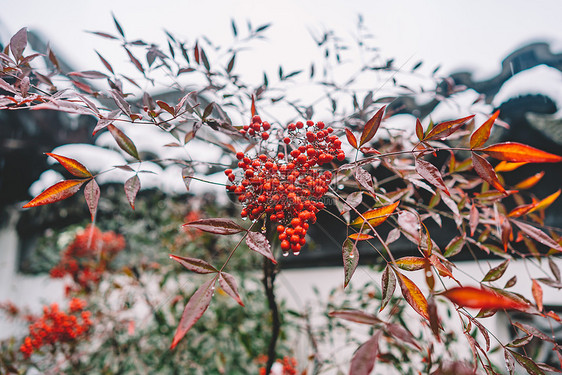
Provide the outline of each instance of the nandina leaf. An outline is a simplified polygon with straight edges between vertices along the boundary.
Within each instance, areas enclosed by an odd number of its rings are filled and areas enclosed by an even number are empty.
[[[515,208],[511,211],[509,213],[506,217],[519,217],[530,212],[530,210],[534,208],[538,203],[538,202],[535,203],[522,205]]]
[[[349,144],[356,149],[358,149],[358,146],[357,141],[355,136],[349,129],[345,128],[345,131],[347,139]]]
[[[506,142],[492,145],[480,150],[481,151],[497,159],[512,162],[543,163],[553,163],[562,161],[562,156],[555,155],[532,147],[530,146],[514,142]]]
[[[426,266],[427,262],[426,258],[413,256],[407,256],[396,260],[395,264],[400,268],[404,270],[410,271],[414,271],[422,269]]]
[[[544,170],[518,183],[514,186],[514,188],[520,190],[529,189],[531,188],[539,182],[545,174]]]
[[[559,190],[545,198],[535,204],[534,205],[527,213],[529,213],[547,208],[549,206],[560,196],[562,189],[559,189]]]
[[[16,61],[20,61],[23,55],[23,53],[27,45],[28,40],[27,39],[27,29],[28,28],[24,27],[11,37],[9,45],[12,53]]]
[[[445,277],[449,277],[454,280],[456,281],[456,280],[453,275],[451,269],[450,269],[434,254],[432,254],[429,258],[430,263],[436,268],[440,276]]]
[[[101,56],[102,55],[98,53],[100,52],[95,51],[101,61],[106,68],[113,74],[114,74],[113,68],[112,67],[108,61]]]
[[[351,223],[352,226],[357,227],[361,227],[366,220],[370,225],[374,227],[379,225],[383,223],[394,211],[401,201],[397,201],[389,205],[377,208],[367,211],[360,216]]]
[[[545,374],[537,365],[533,360],[528,357],[511,350],[507,349],[510,353],[520,365],[524,367],[527,372],[531,375],[545,375]]]
[[[533,335],[528,334],[524,336],[523,337],[512,340],[511,342],[507,344],[507,346],[512,347],[522,347],[529,343],[533,338]]]
[[[112,97],[118,108],[125,114],[129,116],[130,116],[132,112],[131,111],[130,105],[124,98],[122,94],[118,91],[114,89],[111,92]]]
[[[256,115],[257,114],[255,101],[255,97],[256,96],[252,95],[251,100],[251,113],[252,117]]]
[[[428,313],[430,317],[429,321],[432,332],[438,341],[439,342],[441,342],[440,335],[440,329],[441,325],[437,309],[437,305],[435,301],[435,298],[431,297],[428,300]]]
[[[501,161],[495,168],[496,172],[505,172],[512,171],[518,168],[523,165],[528,164],[527,162],[511,162]]]
[[[509,279],[506,283],[504,287],[504,289],[509,288],[513,286],[517,283],[517,278],[518,277],[514,276],[513,277]]]
[[[553,275],[557,281],[561,281],[561,275],[559,267],[554,262],[549,256],[548,260],[549,266],[551,271]]]
[[[462,236],[458,236],[454,238],[453,238],[446,247],[443,255],[448,258],[453,256],[457,254],[461,251],[464,246],[465,242],[465,238]]]
[[[489,270],[485,276],[482,281],[495,281],[502,277],[505,272],[507,269],[510,260],[509,259],[502,262],[502,263],[495,267]]]
[[[203,260],[195,258],[184,257],[179,255],[169,254],[170,258],[178,262],[186,268],[191,271],[200,274],[218,273],[219,271],[213,266],[207,262]]]
[[[44,191],[22,207],[22,208],[26,208],[39,206],[49,204],[66,199],[75,194],[79,190],[81,186],[86,180],[65,180],[57,183],[51,186]]]
[[[138,152],[135,145],[132,140],[128,137],[120,130],[112,124],[108,124],[107,127],[108,129],[120,148],[127,153],[138,160],[140,159]]]
[[[473,152],[472,155],[472,160],[474,168],[477,173],[483,180],[487,182],[497,190],[505,194],[506,192],[499,180],[493,168],[487,160]]]
[[[235,234],[247,230],[242,227],[231,220],[227,219],[219,218],[213,218],[209,219],[202,219],[189,222],[183,225],[191,227],[207,232],[216,234],[227,235]]]
[[[254,251],[264,256],[269,259],[276,265],[277,262],[272,252],[270,244],[265,235],[261,234],[263,233],[249,231],[247,234],[246,242],[249,248]]]
[[[135,206],[134,206],[136,198],[141,186],[140,181],[138,175],[134,175],[125,182],[124,187],[125,193],[128,200],[133,210],[135,209]]]
[[[455,120],[445,122],[435,125],[427,135],[422,139],[425,141],[437,139],[441,139],[445,138],[450,135],[456,131],[466,122],[474,117],[474,115]]]
[[[559,244],[541,230],[530,225],[519,221],[514,220],[512,221],[523,233],[539,242],[556,250],[562,251],[562,245]]]
[[[75,72],[71,72],[67,74],[70,76],[75,76],[90,79],[105,79],[109,77],[105,74],[98,71],[92,70],[89,71]]]
[[[233,55],[229,62],[227,66],[227,70],[225,71],[230,74],[233,69],[235,61],[236,55],[237,54],[233,54]]]
[[[543,292],[542,288],[538,282],[534,279],[532,279],[532,294],[539,311],[543,311]]]
[[[355,243],[355,241],[353,241],[348,238],[344,242],[342,248],[342,252],[344,271],[344,289],[348,285],[355,271],[359,261],[359,253]]]
[[[415,129],[416,135],[420,141],[422,141],[424,137],[424,133],[422,125],[418,117],[416,120],[416,127]]]
[[[394,293],[396,285],[396,279],[393,272],[391,272],[391,267],[387,265],[382,273],[381,282],[382,295],[381,300],[381,307],[379,310],[379,312],[383,310],[391,299]]]
[[[126,51],[128,55],[130,60],[140,72],[144,74],[144,69],[140,61],[130,52],[128,48],[125,48],[125,52]]]
[[[470,148],[472,149],[477,148],[483,145],[489,138],[492,126],[499,115],[499,110],[497,110],[492,116],[473,133],[470,139]]]
[[[415,162],[415,169],[418,174],[439,189],[443,190],[446,194],[450,196],[450,194],[442,178],[441,174],[437,168],[432,164],[424,160],[417,158]]]
[[[217,279],[217,275],[210,280],[201,285],[191,297],[185,307],[171,345],[171,349],[174,349],[180,341],[194,324],[198,321],[207,309],[210,304],[214,291],[214,285]]]
[[[485,339],[486,347],[486,352],[490,351],[490,347],[491,343],[489,334],[486,328],[476,319],[469,314],[463,312],[465,316],[469,319],[472,324],[476,325],[479,330],[484,338]]]
[[[1,78],[0,79],[0,89],[16,94],[18,93],[16,89],[11,85],[7,82]]]
[[[381,107],[371,119],[367,121],[361,135],[360,140],[359,147],[361,147],[372,139],[380,126],[384,113],[386,106]],[[353,147],[357,148],[356,146]]]
[[[402,341],[411,345],[419,350],[422,350],[414,337],[411,332],[410,332],[405,328],[401,325],[393,323],[388,323],[384,328],[388,335],[394,338]]]
[[[169,113],[173,116],[175,115],[175,109],[173,108],[165,102],[161,100],[157,100],[156,103],[159,107]]]
[[[328,313],[329,317],[338,318],[346,320],[357,323],[369,325],[381,324],[384,322],[378,318],[374,315],[367,313],[363,311],[355,310],[335,310],[337,311],[332,311]]]
[[[533,326],[524,323],[518,322],[513,322],[513,326],[517,327],[518,328],[524,332],[528,334],[530,334],[544,341],[555,343],[555,340],[551,337],[550,337],[543,332]]]
[[[371,338],[360,346],[354,354],[352,359],[350,368],[349,375],[369,375],[374,368],[376,359],[378,355],[379,349],[379,339],[381,335],[381,331],[377,331]]]
[[[428,305],[427,301],[425,297],[417,285],[408,278],[395,269],[393,268],[395,274],[398,280],[401,290],[402,294],[410,306],[419,314],[426,319],[429,320]]]
[[[85,197],[91,216],[92,221],[94,221],[97,209],[100,196],[100,190],[99,186],[93,177],[86,185],[84,189],[84,193]]]
[[[112,12],[112,17],[117,30],[122,37],[124,38],[125,36],[124,32],[122,28],[116,18],[114,14]]]
[[[469,286],[467,287],[457,287],[449,289],[441,294],[456,304],[462,307],[485,309],[523,309],[528,306],[522,302],[513,299],[506,296],[500,295],[489,289],[482,289]]]
[[[360,241],[372,239],[375,237],[373,236],[368,234],[362,233],[354,233],[350,235],[349,234],[348,238],[356,241]]]
[[[513,358],[509,353],[507,349],[508,348],[504,348],[504,357],[506,362],[506,366],[509,373],[511,375],[514,373],[515,366],[515,362]]]
[[[223,291],[237,302],[239,305],[244,306],[244,304],[242,301],[238,292],[236,280],[232,275],[225,272],[220,272],[219,277],[219,283]]]
[[[504,252],[507,252],[509,241],[513,241],[513,231],[510,223],[508,219],[503,217],[502,216],[501,226],[500,224],[501,230],[501,237],[504,249]]]
[[[49,156],[52,157],[58,161],[63,167],[73,175],[77,177],[86,178],[92,177],[92,175],[84,165],[74,159],[55,154],[51,153],[45,153]]]

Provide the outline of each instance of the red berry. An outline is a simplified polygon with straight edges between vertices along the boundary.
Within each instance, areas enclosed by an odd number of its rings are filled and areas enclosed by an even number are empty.
[[[291,141],[289,137],[285,137],[283,140],[283,141],[285,144],[289,144]]]

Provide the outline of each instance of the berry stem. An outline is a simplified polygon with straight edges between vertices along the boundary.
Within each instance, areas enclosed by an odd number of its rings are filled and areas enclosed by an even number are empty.
[[[268,348],[266,370],[265,374],[269,375],[273,364],[276,358],[276,346],[280,331],[281,323],[274,288],[275,279],[278,271],[275,264],[265,257],[263,263],[263,270],[264,276],[262,280],[272,318],[271,333],[271,337]],[[266,236],[269,242],[273,243],[275,233],[269,220],[266,220]]]

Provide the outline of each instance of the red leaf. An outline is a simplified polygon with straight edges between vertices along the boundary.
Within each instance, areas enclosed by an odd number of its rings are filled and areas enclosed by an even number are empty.
[[[342,248],[342,252],[344,271],[344,289],[348,285],[355,271],[359,261],[359,253],[354,240],[346,239],[343,244]]]
[[[422,141],[424,136],[424,133],[422,125],[418,117],[416,120],[416,125],[415,132],[416,130],[416,135],[420,141]]]
[[[171,349],[174,349],[180,341],[194,324],[198,321],[207,309],[211,301],[214,291],[214,285],[218,277],[216,276],[199,287],[197,290],[191,297],[186,305],[172,342]]]
[[[379,349],[379,339],[381,335],[381,331],[377,331],[371,338],[360,346],[355,353],[351,361],[351,365],[349,375],[369,375],[374,368],[376,359],[378,355]]]
[[[526,145],[514,142],[504,142],[506,143],[495,144],[479,150],[497,159],[512,162],[543,163],[541,162],[553,163],[562,161],[562,156],[555,155]]]
[[[541,230],[534,227],[528,224],[518,221],[514,220],[512,221],[523,233],[539,242],[556,250],[562,251],[562,245],[559,244]]]
[[[218,273],[219,271],[209,263],[203,260],[195,258],[184,257],[172,254],[169,254],[170,258],[178,262],[186,268],[191,271],[200,274]]]
[[[91,179],[86,185],[84,189],[84,193],[85,197],[91,216],[92,221],[94,221],[95,217],[100,196],[100,190],[99,186],[95,180],[96,179]]]
[[[445,138],[450,135],[456,131],[466,122],[474,117],[474,115],[455,120],[445,122],[438,124],[424,137],[424,141],[436,139],[441,139]]]
[[[421,257],[411,256],[406,256],[396,260],[395,264],[400,268],[407,271],[414,271],[422,269],[426,266],[427,262],[426,258]]]
[[[160,100],[157,100],[156,103],[159,107],[169,113],[173,116],[175,115],[175,109],[173,108],[165,102]]]
[[[253,232],[249,231],[246,240],[248,247],[252,250],[264,256],[269,259],[276,265],[277,262],[272,252],[270,244],[265,235],[261,233],[257,232]]]
[[[473,133],[470,139],[470,148],[472,149],[477,148],[483,145],[489,138],[492,126],[499,115],[499,110],[497,110],[492,116]]]
[[[108,77],[107,75],[100,72],[99,71],[91,70],[92,71],[72,72],[68,73],[69,76],[75,76],[90,79],[104,79]]]
[[[97,51],[95,51],[101,61],[106,68],[113,74],[114,74],[113,68],[112,67],[107,60],[102,57]]]
[[[92,177],[92,174],[88,171],[86,167],[79,162],[71,158],[66,157],[59,155],[51,153],[45,153],[56,160],[68,171],[73,175],[77,177],[86,178]]]
[[[454,303],[462,307],[485,309],[525,309],[527,305],[519,301],[498,294],[488,289],[481,289],[468,286],[470,287],[458,287],[452,288],[442,293],[443,295]]]
[[[110,34],[102,32],[90,31],[85,31],[87,32],[96,35],[106,38],[111,39],[118,39],[118,38]]]
[[[44,191],[22,207],[22,208],[26,208],[39,206],[53,203],[59,201],[63,200],[73,195],[78,191],[85,180],[66,180],[57,183],[51,186]]]
[[[358,148],[356,137],[354,135],[349,129],[345,128],[345,131],[347,139],[350,145],[356,149]]]
[[[429,182],[436,187],[444,191],[446,194],[450,196],[450,194],[442,178],[441,174],[437,168],[432,164],[416,157],[415,165],[415,169],[418,174]]]
[[[128,137],[120,130],[112,124],[107,124],[107,128],[121,149],[139,161],[140,159],[138,152],[135,145],[132,140]]]
[[[372,139],[376,133],[381,123],[384,113],[386,106],[381,107],[371,119],[367,121],[361,135],[359,146],[360,147]],[[353,147],[357,148],[356,146]]]
[[[474,168],[477,173],[483,180],[487,182],[497,190],[505,194],[506,192],[499,180],[493,168],[488,161],[476,153],[472,153],[472,159]]]
[[[426,298],[416,284],[395,269],[393,269],[397,277],[401,290],[402,294],[410,306],[419,314],[426,319],[429,320],[428,305]]]
[[[332,311],[328,313],[329,316],[346,320],[357,323],[369,325],[382,324],[383,322],[378,318],[374,315],[362,311],[356,310],[335,310],[337,311]]]
[[[422,350],[418,343],[416,341],[412,333],[402,326],[398,324],[388,323],[385,327],[385,331],[391,336],[413,346],[419,350]]]
[[[16,94],[18,93],[16,89],[11,85],[5,81],[1,78],[0,79],[0,89]]]
[[[140,72],[144,74],[144,69],[142,66],[142,65],[138,59],[126,48],[125,47],[125,51],[126,51],[128,55],[130,60]]]
[[[234,277],[226,272],[221,272],[219,275],[219,283],[224,292],[234,299],[236,302],[242,306],[244,306],[244,303],[242,301],[238,292],[237,285]]]
[[[543,292],[542,288],[538,282],[534,279],[532,279],[532,294],[539,311],[543,311]]]
[[[255,99],[254,95],[252,95],[251,100],[251,114],[253,118],[255,116],[257,112],[256,110]]]
[[[135,205],[134,207],[136,197],[140,189],[140,180],[138,176],[139,175],[134,175],[134,176],[130,178],[125,182],[124,187],[125,193],[128,200],[133,210],[135,209]]]
[[[394,293],[396,285],[396,279],[393,272],[391,272],[391,268],[387,265],[384,270],[382,274],[381,281],[382,294],[381,301],[381,307],[379,310],[379,312],[383,310],[386,306],[392,297]]]
[[[10,49],[16,61],[20,61],[23,55],[23,51],[24,51],[27,45],[27,28],[25,27],[21,29],[15,34],[14,34],[10,40]]]
[[[242,227],[232,221],[233,220],[218,218],[212,218],[210,219],[202,219],[189,222],[183,225],[195,228],[201,230],[205,232],[224,235],[229,235],[238,233],[247,230]]]
[[[200,50],[198,44],[198,42],[196,42],[194,48],[194,57],[197,64],[200,64]]]
[[[111,94],[114,101],[118,107],[118,108],[122,110],[124,114],[130,116],[132,112],[131,111],[129,103],[125,100],[121,93],[116,90],[111,90]]]

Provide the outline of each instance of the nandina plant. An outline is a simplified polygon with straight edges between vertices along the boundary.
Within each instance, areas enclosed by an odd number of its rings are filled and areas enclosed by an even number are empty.
[[[132,86],[140,87],[134,78],[117,75],[109,61],[97,53],[108,74],[95,71],[63,73],[52,50],[47,53],[54,71],[43,74],[30,64],[37,54],[24,56],[27,41],[25,28],[14,35],[2,56],[1,88],[7,93],[0,98],[0,110],[53,109],[93,116],[98,120],[93,134],[107,131],[130,161],[116,167],[131,174],[123,186],[132,209],[141,186],[143,155],[125,131],[128,126],[148,125],[156,127],[173,139],[166,147],[190,148],[190,142],[201,136],[203,128],[212,134],[233,163],[224,166],[224,186],[243,205],[240,216],[250,221],[244,226],[227,217],[189,221],[185,226],[220,235],[243,235],[219,268],[202,259],[176,254],[169,256],[194,273],[209,275],[187,302],[171,344],[173,350],[209,307],[217,285],[243,307],[235,277],[225,271],[232,256],[245,240],[248,248],[263,255],[264,287],[272,315],[272,336],[268,347],[265,373],[269,374],[276,359],[275,347],[281,323],[273,289],[279,255],[299,254],[306,244],[308,228],[315,223],[318,212],[325,209],[325,196],[333,199],[339,213],[333,217],[346,225],[346,238],[342,245],[344,285],[348,285],[359,263],[359,246],[377,253],[384,264],[380,284],[382,292],[379,311],[351,309],[331,311],[332,317],[369,325],[373,335],[357,349],[350,361],[350,374],[370,374],[384,346],[384,336],[412,344],[424,358],[426,373],[475,372],[479,368],[492,375],[501,372],[488,356],[493,338],[504,352],[507,369],[513,374],[515,360],[532,375],[553,369],[515,350],[531,337],[550,340],[560,356],[562,351],[550,336],[533,327],[513,324],[525,336],[504,344],[478,321],[499,311],[515,310],[561,323],[555,312],[544,310],[541,284],[560,288],[560,271],[553,261],[548,262],[553,277],[534,278],[530,273],[522,287],[531,289],[534,302],[509,289],[519,280],[511,280],[502,288],[493,283],[503,276],[513,258],[520,258],[529,265],[562,251],[559,229],[543,228],[544,210],[560,196],[560,189],[546,197],[536,197],[524,191],[540,181],[541,175],[532,176],[513,186],[506,186],[501,176],[527,163],[559,163],[562,157],[520,143],[506,142],[486,145],[500,113],[496,112],[480,124],[471,116],[424,126],[421,118],[411,123],[411,132],[395,136],[384,124],[397,110],[376,104],[371,91],[360,106],[353,94],[353,113],[337,110],[336,92],[326,89],[325,96],[331,103],[333,116],[313,123],[314,101],[304,106],[276,94],[267,76],[256,90],[248,88],[233,71],[238,46],[227,49],[228,60],[211,60],[198,40],[188,47],[169,34],[168,54],[156,45],[127,39],[122,27],[115,21],[120,36],[96,32],[103,37],[120,41],[132,65],[148,82],[157,71],[176,77],[185,74],[198,74],[209,83],[198,92],[211,94],[215,102],[204,104],[196,91],[178,95],[178,100],[168,103],[143,92],[137,102],[123,89],[122,77]],[[463,333],[474,356],[470,365],[452,358],[451,366],[432,362],[433,344],[418,343],[407,325],[400,326],[378,317],[388,306],[398,284],[403,301],[419,316],[419,326],[430,331],[435,343],[441,342],[446,328],[438,313],[438,305],[447,304],[455,309],[459,332]],[[58,202],[73,195],[82,187],[93,220],[96,215],[101,191],[96,180],[105,172],[93,173],[82,163],[71,157],[50,153],[74,178],[55,183],[22,207],[27,208]],[[506,260],[469,286],[458,280],[454,256],[462,251],[496,253]],[[261,120],[256,109],[285,104],[297,110],[299,119],[286,123]],[[414,256],[396,257],[391,245],[402,237],[418,250]],[[151,161],[176,163],[182,167],[182,175],[188,189],[196,162],[176,159]],[[78,89],[72,93],[58,93],[50,77],[63,77]],[[431,238],[436,225],[452,229],[445,247]],[[110,90],[98,89],[77,79],[106,79]],[[426,285],[417,285],[407,274],[423,269]],[[279,69],[279,87],[302,72],[285,73]],[[142,63],[131,48],[145,48],[147,63]],[[98,96],[110,101],[116,109],[110,110],[96,103]],[[249,39],[261,35],[268,25],[249,30]],[[339,88],[338,84],[319,80],[318,85]],[[356,75],[343,85],[352,91]],[[474,325],[484,341],[478,341],[472,334]],[[435,156],[448,158],[446,163],[437,164]],[[237,124],[230,119],[236,113],[241,118]],[[384,140],[380,135],[384,129],[391,135]],[[389,177],[378,179],[377,174],[384,171]],[[357,75],[375,68],[364,66]],[[383,238],[381,227],[391,229]]]

